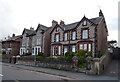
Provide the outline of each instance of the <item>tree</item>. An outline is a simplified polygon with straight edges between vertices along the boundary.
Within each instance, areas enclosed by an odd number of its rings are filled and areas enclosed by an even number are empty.
[[[113,48],[117,45],[117,41],[115,40],[110,40],[112,41],[108,41],[108,47],[112,47]]]

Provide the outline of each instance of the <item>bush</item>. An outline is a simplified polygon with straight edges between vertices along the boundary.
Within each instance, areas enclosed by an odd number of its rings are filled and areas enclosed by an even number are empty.
[[[6,54],[6,51],[2,51],[2,54]]]
[[[2,58],[9,58],[11,56],[8,54],[2,54]]]
[[[85,63],[81,64],[80,63],[79,68],[86,68],[87,66],[87,64]]]
[[[86,62],[85,57],[86,56],[79,56],[78,59],[78,64],[82,64]]]
[[[77,56],[85,56],[85,55],[87,52],[85,50],[81,49],[77,52]]]
[[[71,58],[76,54],[73,52],[66,52],[65,55],[67,57],[71,57]]]
[[[88,56],[92,57],[92,51],[88,51],[87,54]]]
[[[40,52],[39,51],[37,56],[40,56],[45,57],[44,53]]]
[[[30,56],[31,55],[30,51],[29,53],[26,53],[22,56]]]

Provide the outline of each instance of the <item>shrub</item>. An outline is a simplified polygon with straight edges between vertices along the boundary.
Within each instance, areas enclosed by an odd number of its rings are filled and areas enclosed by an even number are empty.
[[[2,51],[2,54],[6,54],[6,51]]]
[[[56,58],[58,59],[62,60],[60,59],[66,59],[66,56],[60,56]]]
[[[67,57],[72,57],[76,54],[73,52],[66,52],[65,55]]]
[[[85,57],[86,56],[79,56],[78,59],[78,63],[81,64],[85,63],[86,62]]]
[[[30,56],[31,55],[30,51],[29,53],[25,53],[24,56]]]
[[[85,50],[81,49],[77,52],[77,56],[85,56],[86,52]]]
[[[79,67],[80,68],[86,68],[87,67],[86,63],[82,63],[84,64],[80,64]]]
[[[39,51],[37,56],[40,56],[45,57],[44,53],[40,52]]]
[[[88,51],[87,54],[88,56],[92,57],[92,51]]]

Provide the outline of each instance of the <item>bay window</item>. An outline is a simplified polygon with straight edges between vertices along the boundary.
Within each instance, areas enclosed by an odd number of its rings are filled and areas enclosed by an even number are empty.
[[[72,46],[72,52],[75,52],[75,46],[76,45]]]
[[[80,47],[78,48],[83,49],[83,44],[80,44]]]
[[[88,51],[91,51],[91,44],[88,44]]]
[[[84,44],[84,50],[87,50],[87,44]]]
[[[82,43],[84,44],[79,44],[79,49],[82,49],[88,51],[92,51],[92,44],[90,43]]]

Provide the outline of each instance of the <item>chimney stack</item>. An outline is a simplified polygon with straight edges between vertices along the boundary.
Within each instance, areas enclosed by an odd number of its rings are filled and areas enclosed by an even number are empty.
[[[15,37],[15,34],[13,34],[12,37]]]
[[[104,16],[101,9],[100,8],[99,16],[103,16],[104,18]]]
[[[64,21],[61,20],[60,23],[60,25],[65,25]]]
[[[58,25],[58,22],[54,20],[52,22],[52,27],[54,27],[57,23]]]
[[[34,31],[34,28],[30,27],[30,30],[33,31]]]

